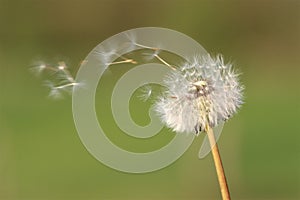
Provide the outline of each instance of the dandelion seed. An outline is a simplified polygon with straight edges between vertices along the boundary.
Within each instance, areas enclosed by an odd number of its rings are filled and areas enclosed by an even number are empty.
[[[109,66],[110,65],[122,64],[126,63],[137,64],[137,62],[136,61],[132,59],[128,59],[124,57],[125,58],[121,58],[124,60],[112,62],[111,63],[107,63],[105,64]]]
[[[111,65],[121,64],[126,63],[136,64],[138,63],[134,60],[129,58],[127,58],[122,55],[118,54],[116,50],[112,50],[107,52],[98,50],[97,52],[96,50],[96,54],[99,55],[101,62],[107,67]],[[110,62],[115,59],[114,58],[114,57],[122,59],[120,60],[122,61],[118,61]]]
[[[144,102],[148,101],[152,95],[152,87],[149,85],[145,85],[147,86],[143,86],[140,91],[141,93],[142,94],[138,96],[140,100],[142,100]]]
[[[151,60],[151,59],[155,58],[157,59],[165,65],[169,67],[174,70],[175,70],[175,67],[171,65],[159,56],[160,51],[161,53],[161,48],[157,47],[152,47],[144,45],[138,43],[134,43],[132,44],[143,49],[148,49],[154,51],[151,55],[151,53],[143,53],[143,55],[146,55],[147,60]]]
[[[116,51],[114,50],[106,51],[102,49],[98,49],[100,50],[95,50],[94,54],[95,53],[99,56],[101,60],[107,60],[108,57],[108,60],[111,56],[115,55]]]
[[[131,51],[135,50],[136,42],[136,36],[134,32],[130,32],[132,33],[125,33],[125,35],[128,40],[129,41],[124,43],[124,44],[129,51]]]
[[[42,64],[38,66],[37,65],[36,69],[38,73],[40,73],[44,70],[45,70],[47,66],[45,65],[47,64]]]
[[[40,62],[39,64],[35,65],[35,66],[30,68],[30,71],[34,73],[35,75],[39,76],[43,71],[50,70],[51,68],[51,67],[44,63]],[[54,70],[53,68],[52,70]]]

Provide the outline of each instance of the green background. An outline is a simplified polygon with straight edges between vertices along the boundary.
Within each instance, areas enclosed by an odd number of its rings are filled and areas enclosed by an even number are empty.
[[[219,144],[230,188],[232,199],[300,199],[300,158],[299,137],[300,91],[299,87],[300,67],[300,1],[178,1],[86,0],[0,0],[0,199],[39,199],[188,199],[221,199],[211,155],[202,160],[196,158],[203,136],[198,137],[190,148],[178,161],[164,169],[148,174],[127,174],[113,170],[105,166],[92,157],[80,142],[73,122],[70,97],[60,101],[54,101],[48,98],[48,90],[42,86],[42,80],[33,76],[28,70],[34,61],[41,60],[52,63],[59,59],[64,59],[72,66],[71,71],[75,75],[79,63],[100,42],[117,33],[133,28],[149,26],[165,27],[179,31],[197,40],[209,52],[222,54],[242,71],[242,81],[246,87],[245,94],[245,104],[237,115],[225,125]],[[139,146],[137,141],[131,141],[120,136],[113,138],[114,142],[132,149]],[[107,120],[106,126],[115,128],[114,122]],[[146,109],[140,103],[137,110]],[[163,145],[161,139],[158,146]]]

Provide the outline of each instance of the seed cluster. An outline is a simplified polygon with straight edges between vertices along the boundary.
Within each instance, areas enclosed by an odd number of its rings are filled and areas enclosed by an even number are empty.
[[[203,130],[208,126],[213,127],[217,126],[222,121],[224,121],[235,114],[243,102],[243,86],[239,85],[238,74],[233,71],[231,64],[224,64],[223,57],[219,55],[215,59],[209,55],[207,55],[200,57],[196,57],[190,62],[186,62],[183,66],[169,74],[165,81],[166,89],[155,104],[155,108],[164,123],[176,132],[194,132],[197,134]]]

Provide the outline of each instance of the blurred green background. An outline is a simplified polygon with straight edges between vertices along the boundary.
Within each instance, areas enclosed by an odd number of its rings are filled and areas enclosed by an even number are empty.
[[[119,32],[138,27],[151,26],[165,27],[182,32],[198,41],[208,52],[221,53],[230,60],[243,72],[241,81],[246,85],[245,98],[246,103],[237,115],[225,125],[219,144],[231,193],[233,199],[300,199],[300,149],[299,144],[300,84],[300,1],[190,1],[176,0],[172,1],[104,0],[0,0],[0,200],[28,199],[154,199],[221,199],[211,155],[203,160],[198,160],[197,155],[203,136],[198,137],[188,151],[175,163],[162,170],[146,174],[127,174],[110,169],[93,158],[80,142],[73,122],[70,97],[58,102],[47,98],[48,92],[46,88],[41,86],[42,80],[33,76],[28,69],[35,60],[53,62],[57,59],[64,59],[72,66],[71,71],[75,75],[79,62],[98,44],[105,39]],[[122,144],[121,138],[114,138],[115,142]]]

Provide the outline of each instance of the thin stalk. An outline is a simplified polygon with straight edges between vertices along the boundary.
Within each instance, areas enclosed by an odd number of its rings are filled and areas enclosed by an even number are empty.
[[[211,127],[207,126],[206,128],[206,132],[208,136],[211,147],[213,147],[212,150],[213,159],[214,161],[217,174],[221,192],[222,198],[224,200],[230,200],[230,195],[226,179],[225,174],[222,163],[218,148],[214,135],[213,131]]]

